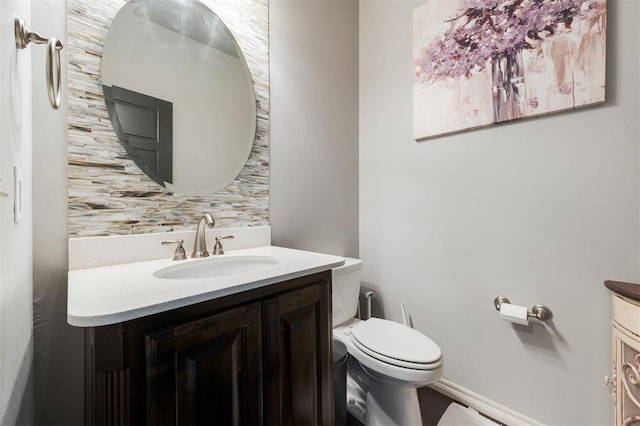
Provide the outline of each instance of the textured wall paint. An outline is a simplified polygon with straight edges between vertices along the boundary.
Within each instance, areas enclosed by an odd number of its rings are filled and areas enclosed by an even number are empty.
[[[270,216],[273,244],[340,255],[358,256],[358,131],[357,127],[358,101],[358,6],[357,0],[327,1],[270,0],[271,126],[271,163]]]
[[[33,128],[34,196],[34,277],[33,296],[34,330],[34,359],[35,423],[45,425],[84,425],[84,330],[69,326],[66,321],[67,267],[67,128],[66,120],[67,104],[65,96],[59,110],[52,110],[47,96],[45,80],[45,54],[33,54],[33,110],[34,124]],[[32,17],[33,27],[45,35],[58,37],[66,47],[62,50],[63,92],[66,88],[66,57],[67,53],[65,0],[33,0]]]
[[[444,350],[444,376],[455,383],[549,425],[601,425],[610,423],[610,395],[601,378],[610,373],[610,297],[602,282],[606,279],[638,281],[639,177],[638,173],[639,113],[638,2],[634,0],[609,1],[607,95],[606,105],[416,143],[412,138],[412,54],[411,13],[423,1],[387,0],[360,0],[360,247],[365,285],[377,289],[387,316],[400,321],[400,303],[405,302],[416,328],[432,337]],[[549,330],[540,326],[516,327],[500,319],[491,301],[500,294],[520,305],[546,304],[555,312]]]
[[[68,0],[68,47],[69,199],[69,237],[131,234],[192,229],[202,212],[212,212],[220,228],[268,225],[269,181],[269,79],[268,54],[268,0],[203,0],[228,26],[242,50],[254,81],[258,111],[256,139],[245,168],[229,186],[209,197],[198,197],[173,195],[146,177],[132,161],[128,159],[113,130],[104,104],[100,76],[100,60],[103,44],[111,21],[125,1]]]
[[[44,53],[44,49],[38,49],[31,46],[23,50],[18,50],[15,45],[13,16],[19,16],[29,25],[32,5],[30,1],[0,0],[0,84],[0,165],[0,191],[8,193],[8,197],[0,197],[0,425],[28,425],[33,423],[33,372],[32,269],[32,205],[31,201],[32,187],[32,164],[31,63],[32,54]],[[22,173],[22,220],[14,224],[13,204],[14,197],[13,182],[13,166],[18,166]]]

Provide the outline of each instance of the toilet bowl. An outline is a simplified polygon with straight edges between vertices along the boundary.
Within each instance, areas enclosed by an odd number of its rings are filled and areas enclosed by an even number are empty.
[[[332,278],[333,326],[334,338],[344,343],[350,356],[348,372],[348,411],[367,426],[382,425],[422,425],[416,389],[435,381],[441,377],[443,360],[441,351],[437,344],[419,331],[396,322],[378,318],[363,320],[354,318],[357,310],[360,282],[361,261],[357,259],[345,258],[345,265],[334,269]]]

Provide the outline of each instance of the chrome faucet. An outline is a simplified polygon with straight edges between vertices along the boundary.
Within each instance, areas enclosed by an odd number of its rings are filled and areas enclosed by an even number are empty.
[[[212,229],[215,225],[215,221],[209,213],[205,213],[200,219],[197,226],[196,235],[195,234],[193,253],[192,251],[191,257],[194,258],[209,257],[209,254],[206,247],[205,228],[205,224]]]

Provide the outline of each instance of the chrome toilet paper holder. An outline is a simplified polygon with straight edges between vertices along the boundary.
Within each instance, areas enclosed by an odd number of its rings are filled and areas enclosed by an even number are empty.
[[[552,313],[551,309],[544,305],[537,304],[527,311],[527,317],[535,319],[542,321],[546,321],[552,318]],[[500,311],[502,303],[510,303],[509,299],[503,296],[499,296],[494,299],[494,305],[496,310]]]

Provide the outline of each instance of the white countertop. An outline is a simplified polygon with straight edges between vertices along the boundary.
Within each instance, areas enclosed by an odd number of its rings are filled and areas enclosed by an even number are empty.
[[[179,261],[168,259],[122,264],[70,271],[68,278],[68,296],[67,319],[70,325],[81,327],[93,327],[118,323],[253,289],[323,271],[342,265],[344,261],[343,257],[272,246],[265,246],[227,252],[219,257],[246,256],[270,256],[280,259],[277,264],[259,270],[220,277],[196,279],[166,279],[154,277],[153,273],[164,267],[198,261],[200,259],[191,259]]]

